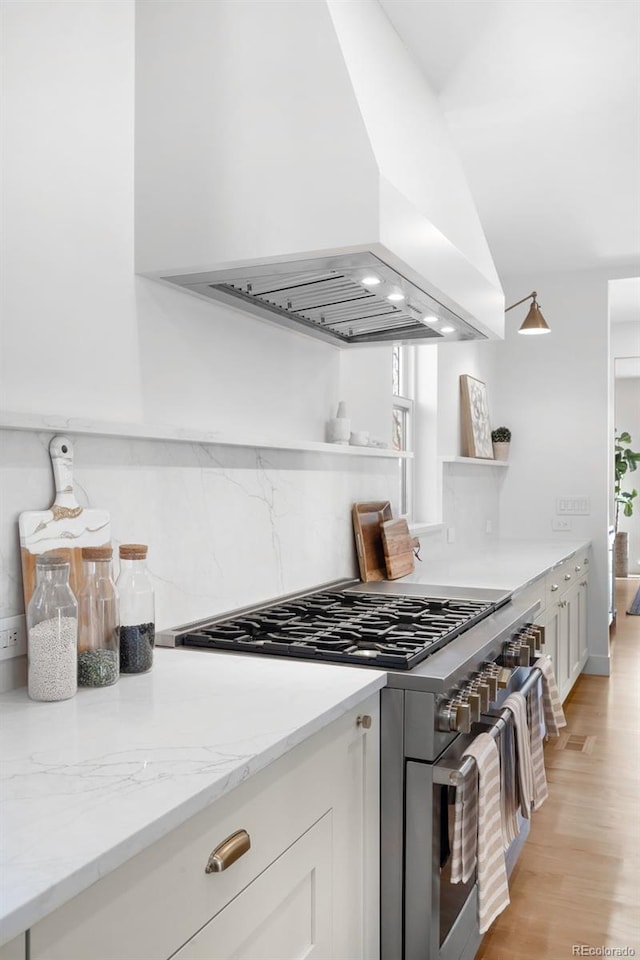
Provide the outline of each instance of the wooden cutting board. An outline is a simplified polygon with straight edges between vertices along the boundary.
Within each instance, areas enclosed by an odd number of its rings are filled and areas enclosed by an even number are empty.
[[[71,561],[70,586],[76,597],[82,578],[81,549],[86,546],[101,546],[109,544],[111,537],[109,513],[104,509],[82,507],[77,502],[73,488],[73,444],[66,436],[54,436],[49,444],[55,487],[55,499],[49,510],[26,511],[19,514],[19,527],[25,612],[35,586],[35,564],[37,555],[47,552],[54,552],[65,556]]]
[[[353,505],[352,512],[353,525],[361,579],[366,582],[386,579],[387,572],[380,530],[382,522],[393,519],[389,501],[358,502]]]
[[[411,536],[406,519],[390,520],[381,523],[381,537],[388,579],[396,579],[410,574],[414,569],[415,551],[420,547],[420,541],[416,538]]]

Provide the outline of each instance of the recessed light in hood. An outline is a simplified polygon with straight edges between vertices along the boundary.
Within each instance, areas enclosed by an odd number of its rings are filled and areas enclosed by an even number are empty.
[[[257,265],[176,276],[164,275],[162,280],[200,296],[222,301],[276,323],[342,346],[361,344],[400,342],[428,342],[441,337],[441,332],[425,324],[424,317],[430,322],[446,321],[450,329],[453,322],[458,339],[476,339],[478,335],[465,321],[371,253],[363,253]],[[371,284],[372,275],[365,277],[372,291],[364,287],[363,268],[375,268],[377,284]]]

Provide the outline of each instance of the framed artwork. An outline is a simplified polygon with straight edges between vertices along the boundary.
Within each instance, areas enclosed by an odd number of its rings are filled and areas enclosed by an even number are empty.
[[[462,455],[477,458],[494,459],[487,400],[486,387],[484,383],[468,375],[460,375],[460,382]]]

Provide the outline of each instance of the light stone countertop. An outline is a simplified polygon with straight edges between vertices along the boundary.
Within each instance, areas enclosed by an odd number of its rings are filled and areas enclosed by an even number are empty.
[[[457,587],[499,589],[516,592],[567,557],[588,547],[590,541],[537,541],[497,540],[480,549],[459,550],[453,549],[433,559],[429,558],[427,540],[421,552],[422,560],[416,562],[414,572],[394,583],[413,583]]]
[[[157,648],[153,669],[147,675],[123,676],[115,686],[98,690],[82,690],[70,701],[49,704],[30,701],[25,688],[0,696],[0,825],[0,944],[6,942],[279,757],[386,684],[386,672],[342,666],[198,651]],[[480,550],[447,552],[445,559],[430,559],[423,549],[423,562],[403,582],[517,591],[568,556],[588,546],[586,541],[502,541]]]
[[[385,672],[341,666],[197,651],[156,649],[153,669],[148,674],[124,676],[113,687],[80,690],[74,699],[53,704],[30,701],[25,688],[0,696],[0,811],[0,944],[8,941],[109,872],[381,688],[386,682]]]

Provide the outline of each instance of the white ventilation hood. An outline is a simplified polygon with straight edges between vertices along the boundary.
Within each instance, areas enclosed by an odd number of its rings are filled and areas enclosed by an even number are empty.
[[[396,341],[412,342],[503,337],[504,298],[472,198],[435,98],[375,0],[298,0],[294,2],[218,0],[212,3],[157,2],[136,4],[136,268],[139,273],[340,345]]]

